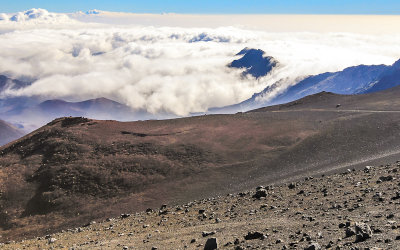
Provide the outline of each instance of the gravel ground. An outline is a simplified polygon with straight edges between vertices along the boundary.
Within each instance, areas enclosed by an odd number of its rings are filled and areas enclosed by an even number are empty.
[[[373,166],[360,170],[348,170],[343,173],[313,178],[309,177],[302,181],[274,186],[259,187],[255,190],[195,201],[177,206],[167,205],[155,210],[149,209],[143,212],[134,214],[124,214],[119,218],[111,218],[101,222],[93,222],[78,228],[70,229],[58,233],[20,242],[9,242],[0,246],[4,249],[214,249],[215,245],[222,249],[400,249],[400,226],[398,222],[400,215],[399,205],[400,201],[400,161],[391,165]]]

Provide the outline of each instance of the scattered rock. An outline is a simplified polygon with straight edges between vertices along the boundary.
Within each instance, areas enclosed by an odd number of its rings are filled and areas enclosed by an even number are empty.
[[[267,197],[267,190],[263,188],[262,189],[258,189],[254,195],[253,194],[253,198],[255,198],[259,199],[263,197]]]
[[[395,200],[400,199],[400,192],[396,192],[396,196],[395,196],[390,199]]]
[[[392,176],[382,176],[378,178],[380,179],[378,180],[381,180],[383,182],[387,181],[391,181],[395,178]]]
[[[321,246],[317,243],[312,243],[307,247],[303,249],[308,250],[320,250],[321,248]]]
[[[267,238],[266,237],[263,233],[259,232],[255,231],[257,232],[248,232],[248,233],[245,237],[244,235],[245,240],[263,239]]]
[[[373,166],[366,166],[364,169],[365,174],[366,173],[369,173],[371,171],[372,167]]]
[[[131,216],[130,214],[121,214],[121,216],[120,216],[122,219],[127,218]]]
[[[49,244],[55,243],[57,240],[56,238],[49,238],[48,241]]]
[[[214,231],[206,232],[208,231],[203,231],[202,234],[203,237],[205,237],[216,234],[216,232]]]
[[[355,224],[356,242],[362,242],[372,237],[372,231],[369,225],[365,223],[357,223]]]

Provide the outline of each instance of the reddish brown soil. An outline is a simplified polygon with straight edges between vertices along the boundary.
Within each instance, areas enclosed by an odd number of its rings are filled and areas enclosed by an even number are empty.
[[[129,122],[101,121],[82,118],[60,118],[16,141],[0,148],[0,229],[1,241],[41,235],[106,217],[114,216],[127,211],[141,211],[148,207],[157,207],[163,203],[178,203],[204,197],[238,191],[258,185],[279,182],[314,173],[321,173],[382,158],[395,157],[400,151],[400,103],[397,98],[400,88],[362,96],[343,96],[327,93],[317,94],[292,103],[233,115],[212,115],[170,120]]]

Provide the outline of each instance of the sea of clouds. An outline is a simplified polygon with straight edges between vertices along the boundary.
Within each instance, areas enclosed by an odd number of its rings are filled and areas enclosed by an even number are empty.
[[[96,22],[100,11],[84,13],[64,14],[51,13],[41,9],[34,9],[24,12],[9,14],[0,14],[0,74],[19,79],[28,79],[34,83],[23,89],[6,91],[3,96],[35,96],[44,99],[63,99],[69,101],[80,101],[93,98],[104,97],[126,104],[136,110],[144,110],[153,114],[166,113],[183,116],[196,112],[203,112],[212,107],[219,107],[233,104],[243,101],[277,81],[283,79],[281,86],[272,95],[285,90],[290,85],[305,76],[330,71],[337,71],[347,67],[362,64],[391,64],[400,57],[400,32],[395,31],[391,34],[359,34],[355,32],[284,32],[270,32],[260,29],[232,26],[195,28],[163,26],[161,22],[150,26],[126,22],[119,25],[114,22],[104,23],[107,18],[103,16],[102,22]],[[235,54],[245,47],[261,49],[279,61],[279,66],[270,74],[259,79],[241,77],[241,70],[226,67],[230,62],[238,58]]]

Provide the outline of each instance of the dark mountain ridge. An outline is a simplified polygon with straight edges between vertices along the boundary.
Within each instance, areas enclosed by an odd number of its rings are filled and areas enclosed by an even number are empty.
[[[242,74],[243,76],[250,75],[256,78],[259,78],[265,76],[272,71],[272,69],[278,65],[278,62],[274,58],[269,56],[265,56],[265,52],[259,49],[255,49],[245,48],[238,53],[237,56],[242,55],[240,59],[235,60],[227,66],[233,68],[246,69]]]

